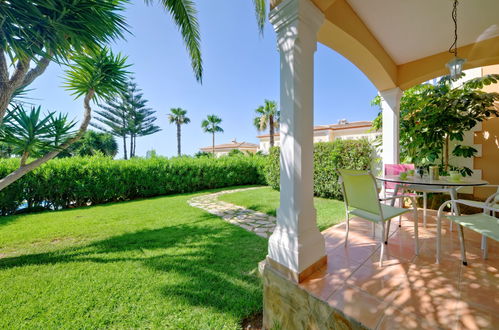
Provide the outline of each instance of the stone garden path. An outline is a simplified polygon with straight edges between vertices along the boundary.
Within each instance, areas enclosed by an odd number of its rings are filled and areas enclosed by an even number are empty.
[[[268,238],[272,233],[276,224],[276,218],[268,215],[264,213],[255,211],[223,201],[217,200],[220,195],[249,190],[258,189],[258,187],[254,187],[250,188],[246,188],[227,190],[205,195],[194,197],[188,201],[189,205],[202,209],[210,213],[218,216],[230,223],[239,226],[248,231],[253,232],[261,237]]]

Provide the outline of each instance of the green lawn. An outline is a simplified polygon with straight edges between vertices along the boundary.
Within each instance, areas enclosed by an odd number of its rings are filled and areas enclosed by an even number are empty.
[[[257,273],[257,263],[267,255],[267,241],[238,227],[229,224],[201,210],[188,206],[187,200],[198,194],[186,194],[54,212],[4,217],[0,219],[0,328],[144,328],[207,329],[238,328],[242,319],[262,309],[262,289]],[[263,195],[275,196],[269,189],[254,191],[256,205],[262,204]]]
[[[219,196],[219,199],[228,202],[271,215],[275,216],[279,203],[279,192],[274,190],[269,187],[262,187],[262,188],[233,193]],[[321,231],[333,225],[345,220],[345,213],[344,202],[329,199],[319,198],[314,198],[314,202],[317,213],[317,220],[318,226]]]

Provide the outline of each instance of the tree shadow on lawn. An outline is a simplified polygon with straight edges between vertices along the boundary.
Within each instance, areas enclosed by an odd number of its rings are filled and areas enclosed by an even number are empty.
[[[10,215],[8,216],[0,216],[0,227],[4,226],[10,223],[15,221],[19,218],[23,216],[24,215]]]
[[[267,250],[267,241],[241,228],[224,223],[220,218],[205,213],[199,221],[190,223],[124,234],[83,246],[63,249],[52,252],[17,256],[0,259],[0,270],[31,265],[47,265],[59,263],[74,263],[83,262],[108,263],[132,261],[141,263],[145,266],[158,272],[158,276],[172,275],[161,287],[161,292],[166,298],[173,295],[191,305],[215,308],[221,312],[230,314],[241,319],[256,312],[261,309],[262,294],[257,272],[257,263],[264,258]]]

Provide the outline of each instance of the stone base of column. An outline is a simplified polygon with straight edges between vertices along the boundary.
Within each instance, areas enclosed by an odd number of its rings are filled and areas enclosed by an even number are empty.
[[[263,329],[285,329],[289,330],[300,329],[350,329],[354,330],[367,329],[354,319],[347,316],[342,312],[332,307],[325,301],[315,297],[304,289],[297,283],[285,277],[270,264],[268,259],[261,262],[259,266],[259,270],[263,280],[264,291],[263,296]]]
[[[316,271],[323,266],[327,264],[327,256],[324,256],[304,270],[298,273],[298,272],[292,270],[268,257],[266,259],[267,264],[282,275],[284,277],[291,281],[298,283],[302,282],[304,280]]]
[[[306,223],[304,219],[293,221],[295,222],[307,225],[308,228],[301,228],[296,231],[291,230],[284,226],[278,225],[281,218],[280,212],[278,212],[278,224],[273,233],[269,239],[268,254],[267,258],[273,267],[287,278],[297,283],[299,283],[320,267],[324,265],[327,261],[325,247],[325,241],[323,236],[315,225],[315,221]],[[314,218],[315,210],[310,210],[310,214],[304,215],[297,211],[296,217]]]

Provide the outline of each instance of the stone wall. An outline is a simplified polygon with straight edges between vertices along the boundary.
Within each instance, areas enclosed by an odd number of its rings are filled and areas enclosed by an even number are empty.
[[[264,300],[263,325],[265,329],[284,329],[288,330],[297,329],[366,329],[365,327],[330,306],[325,302],[313,296],[293,282],[284,277],[263,260],[260,266],[260,271],[263,279],[264,291]]]

